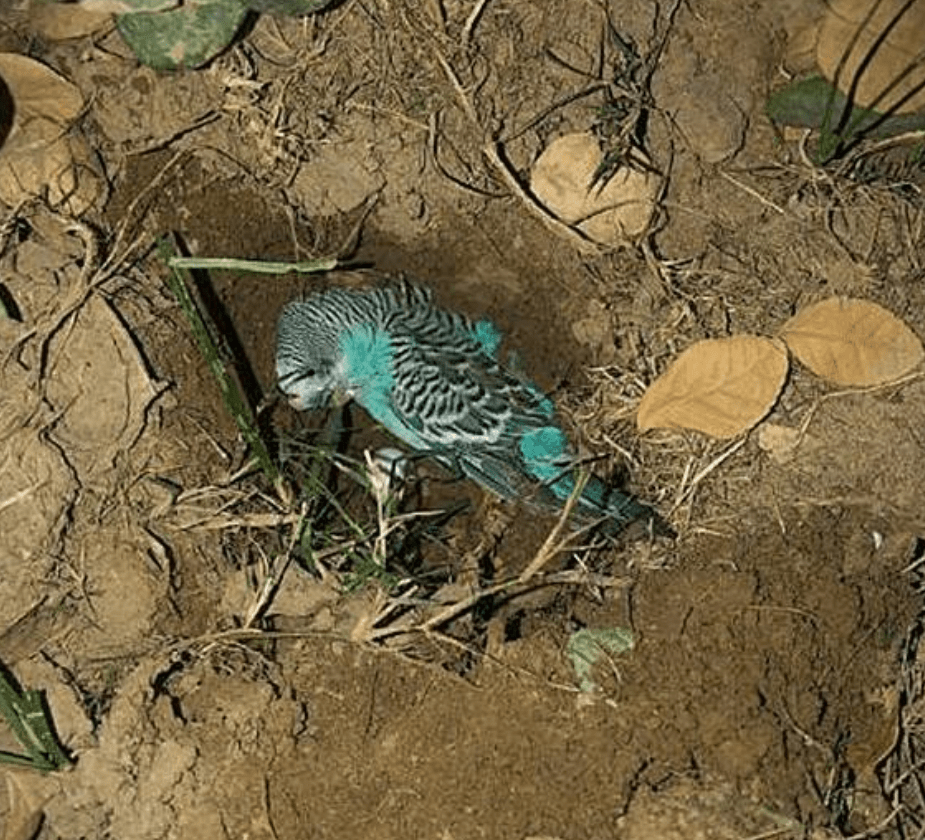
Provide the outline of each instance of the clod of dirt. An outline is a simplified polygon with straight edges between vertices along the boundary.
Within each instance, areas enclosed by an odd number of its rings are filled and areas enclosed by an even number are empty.
[[[99,732],[97,748],[85,751],[72,773],[49,776],[42,789],[54,795],[45,807],[46,823],[54,829],[55,836],[78,837],[116,836],[128,840],[151,840],[169,837],[216,839],[229,836],[268,837],[266,787],[271,765],[277,761],[291,768],[299,765],[296,736],[303,728],[304,709],[300,700],[275,697],[271,687],[242,673],[224,677],[206,662],[184,673],[153,699],[151,683],[167,666],[166,660],[146,657],[124,681]]]
[[[40,600],[52,562],[47,550],[59,538],[65,527],[65,514],[77,489],[68,466],[59,449],[43,440],[40,431],[23,428],[0,438],[0,497],[6,501],[0,513],[0,527],[4,536],[0,550],[0,626],[7,627],[20,617],[23,611]]]
[[[758,431],[758,444],[762,451],[767,452],[778,464],[786,464],[794,459],[802,438],[800,430],[774,423],[766,422],[761,425]]]
[[[43,816],[40,797],[26,787],[13,774],[8,774],[6,778],[7,788],[7,795],[10,805],[4,832],[4,840],[30,840],[38,835],[43,820]]]
[[[925,109],[925,65],[921,62],[922,34],[925,29],[925,4],[893,0],[835,0],[830,3],[822,24],[817,45],[817,62],[824,75],[844,93],[852,97],[855,104],[884,113],[912,113]]]
[[[749,836],[776,835],[787,836],[786,831],[799,829],[799,825],[781,814],[752,802],[727,783],[715,779],[709,783],[697,782],[690,778],[677,777],[656,791],[644,786],[635,794],[626,814],[619,818],[620,837],[626,840],[685,840],[695,837],[708,837],[712,840],[735,840]]]
[[[695,78],[684,89],[684,97],[677,97],[677,106],[673,113],[676,124],[692,148],[704,162],[714,164],[734,157],[744,144],[746,128],[748,124],[745,105],[739,102],[734,91],[730,93],[725,79],[715,74]]]
[[[623,166],[603,184],[595,184],[595,176],[602,164],[603,156],[597,140],[591,133],[582,132],[563,136],[553,141],[540,156],[534,165],[531,177],[531,189],[544,205],[563,221],[576,227],[592,239],[605,245],[622,245],[644,232],[653,212],[661,180],[654,174]]]
[[[78,314],[73,329],[50,343],[52,363],[47,389],[49,400],[62,415],[52,434],[54,441],[64,447],[82,480],[92,480],[110,467],[118,456],[132,446],[145,428],[147,410],[157,391],[130,336],[109,305],[101,299],[92,298]]]
[[[311,213],[327,216],[350,212],[360,206],[372,195],[384,188],[385,181],[375,162],[367,155],[365,141],[354,141],[345,145],[334,147],[323,146],[308,162],[302,164],[294,180],[294,189],[300,196],[306,210]],[[355,165],[346,171],[341,164],[345,156],[355,161]]]

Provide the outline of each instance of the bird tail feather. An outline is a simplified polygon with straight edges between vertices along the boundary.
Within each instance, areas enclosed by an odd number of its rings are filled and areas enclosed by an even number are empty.
[[[512,465],[503,457],[480,452],[476,455],[461,458],[460,465],[464,473],[499,496],[508,500],[519,499],[536,508],[552,513],[559,512],[575,487],[578,471],[574,465],[562,470],[555,479],[544,481],[534,480]],[[661,536],[674,536],[674,532],[655,510],[619,490],[610,488],[598,477],[591,474],[573,512],[573,518],[579,524],[590,524],[601,519],[602,531],[612,537],[626,530],[632,536],[643,536],[649,532]]]

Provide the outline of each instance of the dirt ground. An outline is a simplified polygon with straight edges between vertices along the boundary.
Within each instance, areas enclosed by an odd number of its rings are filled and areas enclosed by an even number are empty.
[[[7,768],[0,796],[2,840],[298,838],[622,838],[920,837],[925,817],[917,757],[923,520],[925,383],[917,377],[890,388],[836,389],[795,365],[766,424],[804,431],[797,448],[781,454],[763,447],[756,432],[729,442],[685,432],[637,433],[632,412],[646,387],[693,341],[742,333],[771,335],[801,306],[836,294],[878,302],[925,337],[925,228],[921,187],[854,182],[814,167],[764,115],[764,100],[800,63],[798,44],[825,8],[821,2],[554,3],[523,0],[350,0],[306,20],[256,17],[232,48],[204,69],[171,74],[139,67],[115,32],[51,41],[23,6],[11,6],[0,30],[0,49],[37,57],[78,86],[88,105],[76,128],[97,154],[111,192],[78,219],[35,202],[3,211],[0,281],[22,317],[0,322],[4,362],[0,398],[0,659],[24,686],[43,689],[74,768],[47,775]],[[585,449],[672,522],[678,539],[639,540],[556,556],[546,586],[483,600],[443,622],[425,623],[443,606],[522,572],[556,523],[456,481],[430,482],[421,507],[468,500],[469,508],[426,538],[414,559],[393,544],[384,571],[370,572],[346,549],[327,558],[325,575],[293,561],[258,619],[251,616],[272,562],[290,549],[300,510],[246,465],[246,451],[151,244],[175,231],[194,255],[294,261],[330,255],[425,282],[444,306],[497,322],[528,373],[555,397]],[[651,65],[645,147],[665,186],[649,232],[626,248],[581,248],[546,225],[515,187],[551,138],[595,124],[617,59],[607,20]],[[213,271],[198,293],[241,365],[237,376],[253,401],[272,394],[274,329],[282,303],[338,278]],[[260,416],[288,476],[305,470],[302,442],[322,419],[273,403]],[[635,647],[602,658],[582,685],[568,643],[580,629],[631,629]],[[358,408],[352,454],[388,440]],[[369,499],[350,498],[350,511],[370,518]],[[0,750],[16,748],[0,723]]]

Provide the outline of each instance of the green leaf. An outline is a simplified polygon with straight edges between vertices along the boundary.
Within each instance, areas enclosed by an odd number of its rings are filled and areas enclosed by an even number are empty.
[[[571,661],[576,673],[581,691],[587,693],[593,692],[597,687],[592,677],[592,668],[600,658],[627,652],[634,648],[634,635],[630,629],[616,627],[595,629],[585,628],[572,634],[566,644],[566,654]]]
[[[780,124],[820,129],[820,158],[826,160],[860,137],[880,139],[925,128],[925,113],[890,115],[859,107],[852,107],[844,118],[849,99],[821,76],[813,76],[789,84],[771,94],[766,104],[766,112],[773,121]]]
[[[128,45],[142,63],[159,70],[200,67],[224,49],[233,39],[248,11],[243,0],[199,0],[199,2],[188,2],[183,7],[164,12],[123,14],[116,17],[117,27]]]
[[[72,763],[57,740],[54,730],[49,709],[41,692],[21,688],[11,673],[6,670],[4,664],[0,661],[0,714],[27,754],[23,755],[4,751],[0,752],[0,763],[26,767],[45,772],[62,769]]]

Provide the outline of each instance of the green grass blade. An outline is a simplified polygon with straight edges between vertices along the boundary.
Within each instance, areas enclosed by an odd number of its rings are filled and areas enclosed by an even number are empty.
[[[21,689],[13,677],[0,662],[0,714],[6,720],[18,742],[26,750],[27,756],[6,752],[0,752],[0,763],[29,767],[44,772],[61,769],[72,763],[54,733],[50,714],[41,691]]]
[[[301,273],[318,273],[333,270],[338,264],[338,260],[334,258],[324,258],[316,260],[296,263],[288,262],[257,261],[231,258],[211,258],[174,256],[167,260],[169,267],[179,269],[228,270],[267,274],[283,274],[292,272]]]
[[[160,256],[169,267],[167,283],[184,312],[200,350],[220,388],[224,404],[234,419],[242,435],[267,479],[275,486],[279,486],[281,478],[278,468],[261,434],[253,413],[235,379],[226,372],[234,360],[224,358],[227,354],[222,352],[203,314],[190,293],[187,279],[174,264],[174,260],[179,259],[172,247],[165,239],[160,239],[157,246]]]

